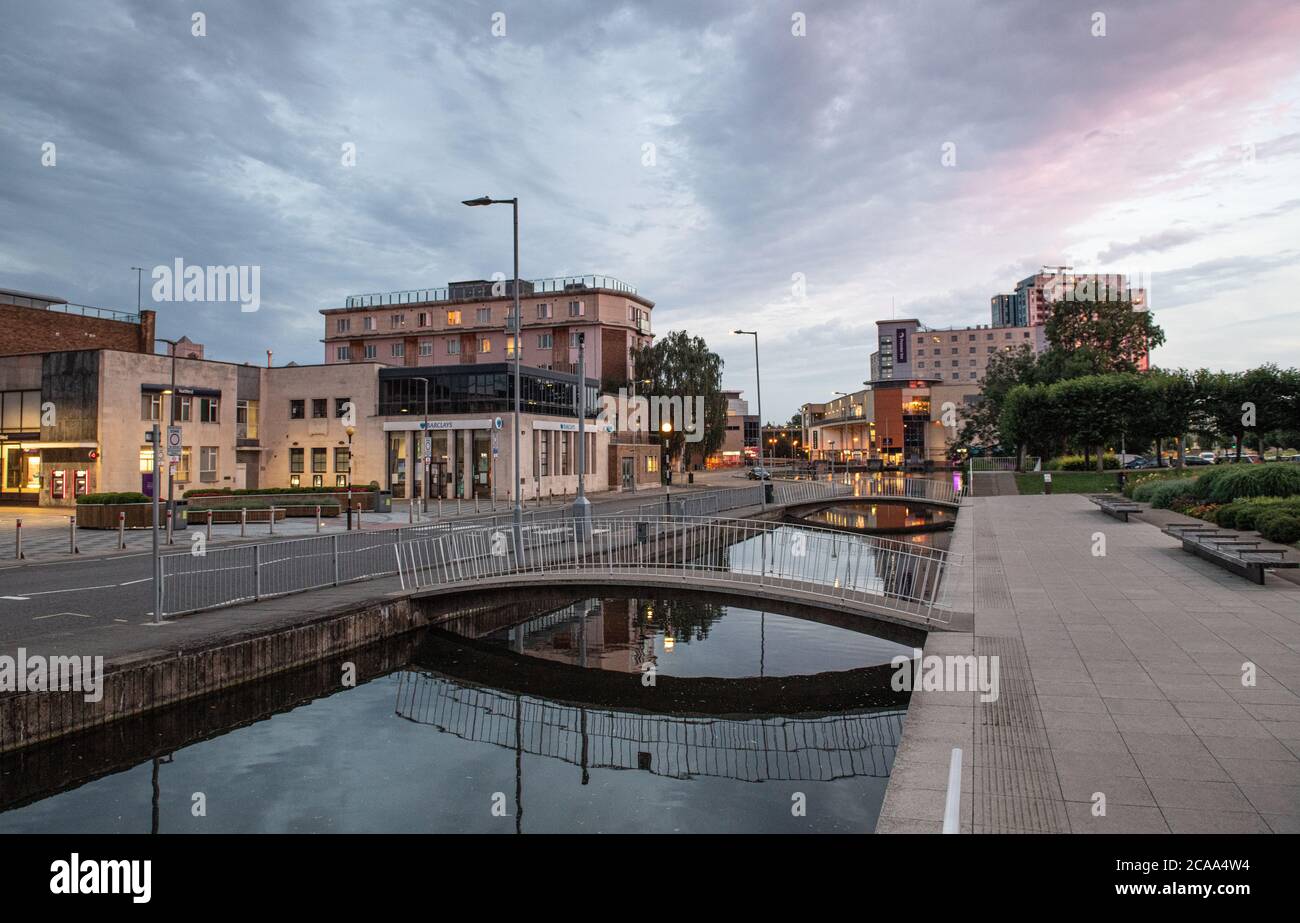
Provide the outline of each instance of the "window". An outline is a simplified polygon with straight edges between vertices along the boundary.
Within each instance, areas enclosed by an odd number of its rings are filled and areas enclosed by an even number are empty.
[[[314,474],[312,481],[313,481],[312,486],[315,488],[319,488],[324,486],[323,483],[324,479],[322,475],[318,474]]]
[[[958,340],[958,336],[954,334],[954,335],[951,336],[951,342],[956,343]]]
[[[460,325],[462,316],[460,310],[447,310],[446,315],[446,323],[449,325]]]
[[[553,317],[553,308],[552,304],[542,303],[537,304],[537,317],[540,319],[549,319]]]
[[[506,337],[506,357],[513,359],[515,352],[515,335],[511,335]]]
[[[312,447],[311,454],[312,472],[316,474],[326,473],[327,467],[328,449],[320,447]]]
[[[336,447],[334,450],[334,471],[337,473],[347,473],[350,469],[350,450],[345,447]]]
[[[213,446],[200,447],[200,481],[206,483],[216,482],[218,470],[218,448]]]
[[[990,340],[994,339],[994,333],[990,332],[985,335],[985,340]]]
[[[348,478],[346,474],[340,474],[336,476],[336,487],[342,488],[347,486],[348,482]]]
[[[190,422],[192,419],[192,407],[193,401],[192,396],[186,395],[176,395],[177,405],[175,409],[175,415],[178,422]]]
[[[579,333],[575,331],[571,331],[569,334],[569,347],[573,349],[577,349],[579,345]]]
[[[350,347],[346,346],[338,346],[336,349],[336,361],[348,361],[350,358]]]
[[[199,401],[199,422],[204,423],[219,423],[219,399],[214,397],[201,397]]]
[[[916,351],[917,356],[924,356],[925,352],[924,348],[918,348]]]
[[[1012,337],[1012,331],[1008,331],[1004,333],[1004,339],[1011,339]]]
[[[973,347],[969,347],[969,353],[971,354],[975,354],[977,350],[977,347],[971,346]]]
[[[658,471],[658,457],[654,454],[645,456],[645,473],[653,473]]]
[[[351,397],[335,397],[335,418],[342,418],[347,412],[347,405],[351,403]]]
[[[560,433],[558,444],[559,454],[558,473],[562,475],[567,475],[571,473],[570,469],[569,454],[569,433]]]
[[[350,331],[350,318],[338,318],[336,321],[336,332],[341,333],[345,333]]]
[[[160,421],[162,408],[162,395],[158,392],[147,392],[142,394],[141,419],[147,421]]]
[[[390,316],[390,329],[397,329],[405,326],[405,314],[394,314]]]
[[[366,316],[363,320],[363,327],[364,331],[373,331],[376,329],[375,318],[371,316]]]
[[[176,481],[182,483],[190,481],[191,477],[190,473],[191,469],[191,446],[182,446],[181,455],[177,463]]]
[[[364,347],[364,358],[369,359],[373,359],[377,358],[377,346],[373,344],[366,344]]]
[[[289,453],[289,469],[290,473],[302,473],[304,470],[304,458],[305,450],[302,448],[290,448]]]
[[[328,415],[328,400],[323,398],[312,399],[312,419],[325,419]]]
[[[924,360],[919,360],[917,363],[917,369],[923,369],[927,366]]]
[[[398,341],[391,344],[391,357],[396,358],[403,358],[405,353],[404,347],[406,343]]]
[[[485,354],[491,352],[491,338],[483,337],[479,339],[479,352]]]
[[[305,418],[305,401],[300,399],[290,401],[290,420],[297,420]]]
[[[491,309],[488,307],[481,307],[476,310],[476,322],[479,324],[487,324],[491,323]]]
[[[290,487],[297,488],[301,486],[301,476],[297,474],[290,475]]]
[[[0,429],[6,432],[31,432],[41,429],[41,393],[39,389],[22,391],[18,390],[0,392]],[[16,487],[22,482],[21,466],[14,466],[9,469],[12,482],[8,486]],[[39,463],[33,463],[29,470],[33,477],[39,476]]]
[[[570,301],[568,304],[568,313],[569,317],[579,317],[585,315],[585,302],[579,301]]]
[[[538,472],[540,477],[544,477],[549,476],[549,433],[544,431],[540,431],[536,433],[537,444]]]
[[[538,348],[548,350],[553,348],[553,334],[550,333],[538,334]]]
[[[417,319],[418,326],[423,327],[428,326],[431,321],[431,314],[428,312],[418,312]]]
[[[258,413],[259,401],[237,400],[236,409],[236,438],[258,439]]]
[[[448,338],[446,342],[447,344],[447,355],[460,355],[460,342],[458,338]]]

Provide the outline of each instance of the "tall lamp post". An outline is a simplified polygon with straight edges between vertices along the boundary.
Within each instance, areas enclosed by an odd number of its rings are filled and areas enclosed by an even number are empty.
[[[748,335],[754,337],[758,413],[759,419],[759,437],[758,441],[759,461],[759,469],[765,469],[763,447],[763,418],[761,406],[761,377],[759,365],[758,331],[734,330],[734,335]],[[762,507],[766,508],[766,497],[767,491],[765,487],[763,494]]]
[[[142,274],[145,268],[133,266],[129,268],[137,273],[137,315],[139,314],[141,309],[142,285]]]
[[[427,512],[430,487],[431,436],[429,429],[429,387],[430,383],[427,377],[417,379],[423,382],[424,388],[423,420],[421,430],[421,442],[420,446],[422,462],[422,503],[421,508],[422,514]],[[414,503],[414,498],[409,502]]]
[[[166,394],[169,407],[168,411],[169,429],[175,426],[176,384],[176,341],[164,338],[155,338],[155,342],[161,342],[169,345],[171,353],[171,374],[170,389]],[[167,464],[168,478],[168,487],[166,511],[174,530],[176,525],[174,517],[174,474],[170,457]]]
[[[591,536],[591,504],[585,495],[586,439],[585,425],[586,411],[585,376],[585,332],[578,332],[577,390],[576,397],[578,436],[577,454],[578,470],[577,494],[573,506],[573,514],[578,531],[584,541]]]
[[[671,466],[670,441],[673,430],[673,426],[670,420],[664,420],[660,426],[661,452],[661,471],[665,486],[666,512],[671,516]]]
[[[352,442],[355,431],[355,427],[350,425],[345,428],[348,441],[348,472],[347,495],[347,531],[352,531],[352,509],[353,505],[352,496],[352,483],[354,464],[354,459],[352,449]]]
[[[514,332],[513,396],[514,400],[512,445],[514,476],[512,491],[514,500],[513,511],[513,527],[516,552],[521,564],[523,557],[520,437],[520,412],[521,403],[520,368],[522,348],[522,321],[520,308],[518,198],[498,199],[483,196],[475,199],[464,200],[462,204],[472,207],[488,206],[498,204],[510,204],[513,211],[513,250],[514,268],[512,321],[507,326],[507,332]]]

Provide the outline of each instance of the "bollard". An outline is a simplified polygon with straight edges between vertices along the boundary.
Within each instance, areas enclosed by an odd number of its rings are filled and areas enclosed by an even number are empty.
[[[439,496],[438,501],[438,517],[442,519],[443,513],[443,498]]]
[[[22,535],[21,531],[22,527],[22,521],[20,518],[16,520],[16,534],[15,557],[17,559],[23,559],[22,542]]]
[[[125,511],[119,511],[118,518],[118,549],[125,549]]]
[[[474,498],[475,506],[475,512],[478,513],[479,511],[479,496],[476,494]]]
[[[1052,492],[1052,476],[1050,472],[1044,472],[1044,494],[1050,495]]]
[[[415,522],[415,508],[416,502],[413,497],[408,504],[408,522],[412,524]]]
[[[960,807],[962,752],[960,748],[953,748],[951,752],[950,765],[943,820],[942,834],[960,834]]]
[[[166,544],[173,544],[173,513],[170,509],[166,511]]]
[[[76,541],[76,515],[69,516],[70,534],[70,554],[75,554],[79,553]]]
[[[462,498],[458,496],[457,499],[457,515],[459,516],[462,510]]]
[[[276,509],[273,505],[269,509],[268,513],[269,529],[269,534],[274,534],[275,515]]]
[[[316,532],[321,533],[322,524],[321,509],[320,505],[316,505],[315,509],[316,525]]]
[[[207,512],[206,535],[206,540],[211,541],[212,536],[213,514],[213,510],[209,509]]]
[[[364,510],[364,505],[358,505],[356,509],[356,521],[358,530],[362,529],[362,514]]]
[[[245,508],[241,508],[240,525],[241,529],[240,533],[241,537],[246,537],[247,509]]]

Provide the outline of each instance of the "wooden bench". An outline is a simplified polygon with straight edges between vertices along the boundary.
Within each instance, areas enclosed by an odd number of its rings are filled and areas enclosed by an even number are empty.
[[[1129,513],[1141,512],[1141,506],[1121,496],[1103,495],[1089,495],[1089,500],[1099,507],[1101,511],[1123,522],[1128,522]]]
[[[1246,538],[1239,533],[1197,524],[1170,524],[1161,531],[1181,541],[1183,549],[1227,570],[1261,585],[1265,584],[1265,573],[1267,569],[1300,567],[1300,560],[1285,560],[1286,549],[1260,549],[1258,540]]]

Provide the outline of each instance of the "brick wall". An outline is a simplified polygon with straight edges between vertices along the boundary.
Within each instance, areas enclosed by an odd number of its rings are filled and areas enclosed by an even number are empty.
[[[137,324],[41,309],[0,304],[0,329],[6,334],[0,340],[0,355],[17,355],[30,353],[88,349],[110,349],[140,353],[151,353],[155,328],[155,311],[141,311],[141,323]]]

